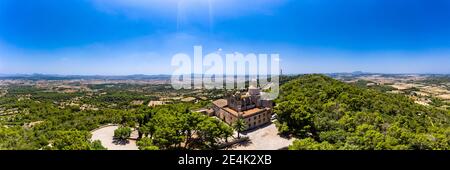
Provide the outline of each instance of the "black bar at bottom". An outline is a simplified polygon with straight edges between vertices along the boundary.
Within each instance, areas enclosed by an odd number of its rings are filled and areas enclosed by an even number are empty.
[[[148,168],[152,167],[179,168],[254,168],[261,169],[270,168],[299,167],[300,169],[313,168],[350,168],[355,169],[399,167],[401,168],[412,167],[416,168],[421,167],[429,169],[436,166],[446,166],[450,164],[450,151],[283,151],[278,151],[0,151],[0,162],[4,165],[12,165],[17,168],[31,167],[36,168],[42,167],[47,168],[51,167],[56,168],[70,167],[71,168],[92,168],[133,169],[143,166]]]

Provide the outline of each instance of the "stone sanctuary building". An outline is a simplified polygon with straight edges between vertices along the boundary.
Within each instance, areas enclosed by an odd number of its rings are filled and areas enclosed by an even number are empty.
[[[213,108],[214,112],[213,114],[225,122],[231,125],[241,117],[247,124],[247,129],[251,129],[265,124],[271,122],[271,118],[273,106],[273,101],[269,100],[261,100],[261,90],[253,86],[249,86],[248,92],[244,93],[238,92],[232,95],[228,95],[226,99],[220,99],[213,102]]]

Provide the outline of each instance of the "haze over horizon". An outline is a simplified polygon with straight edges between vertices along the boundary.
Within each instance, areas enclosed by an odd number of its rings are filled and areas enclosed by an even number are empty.
[[[78,76],[94,77],[98,76],[103,77],[117,77],[138,76],[170,76],[174,75],[170,73],[168,74],[57,74],[35,73],[0,73],[0,77],[12,77],[31,76],[29,77],[38,76],[59,76],[63,77]],[[316,72],[304,73],[286,73],[288,74],[283,73],[283,75],[293,75],[312,74],[368,74],[375,75],[379,74],[394,75],[450,75],[450,73],[392,73],[372,72],[354,71],[352,72],[320,72],[314,73]],[[250,76],[248,75],[233,75],[236,76]],[[205,74],[203,75],[207,75],[209,74]],[[223,75],[226,76],[228,75]]]
[[[67,75],[143,75],[172,74],[174,69],[171,65],[172,55],[182,52],[192,55],[194,45],[202,45],[204,54],[218,51],[222,54],[238,52],[245,53],[279,53],[281,60],[281,66],[284,74],[315,73],[331,73],[360,71],[378,73],[431,73],[450,74],[450,14],[450,1],[440,0],[429,2],[422,0],[400,0],[393,2],[389,0],[377,0],[359,1],[355,0],[339,1],[325,0],[321,1],[305,0],[251,0],[242,2],[238,0],[169,0],[165,1],[151,0],[71,0],[63,1],[41,0],[35,1],[13,0],[2,0],[0,4],[0,74],[31,74],[35,73]]]

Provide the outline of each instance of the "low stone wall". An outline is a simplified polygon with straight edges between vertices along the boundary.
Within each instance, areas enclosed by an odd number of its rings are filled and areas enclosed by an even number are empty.
[[[91,133],[95,131],[106,127],[115,126],[120,126],[117,124],[107,124],[105,125],[101,125],[101,126],[94,129],[90,131]]]
[[[289,150],[289,149],[288,145],[287,147],[283,147],[277,150]]]

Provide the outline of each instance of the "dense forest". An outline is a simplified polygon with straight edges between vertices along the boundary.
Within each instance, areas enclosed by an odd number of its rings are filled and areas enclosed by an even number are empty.
[[[206,106],[209,101],[189,102],[180,102],[168,105],[153,107],[145,105],[135,105],[129,104],[135,100],[142,100],[146,103],[156,97],[131,91],[141,86],[123,85],[116,85],[112,87],[98,85],[94,87],[101,90],[90,96],[87,92],[68,93],[54,92],[32,86],[12,86],[8,88],[8,92],[0,98],[0,150],[101,150],[106,149],[97,141],[91,141],[91,135],[90,131],[107,124],[116,124],[139,130],[141,139],[138,143],[140,149],[203,148],[215,148],[220,138],[232,136],[232,129],[220,121],[191,111]],[[153,85],[148,87],[150,94],[156,89],[160,89],[160,85]],[[164,92],[162,89],[157,92]]]
[[[418,149],[422,150],[441,149],[450,150],[450,111],[437,108],[419,105],[404,95],[383,93],[379,90],[360,87],[356,85],[347,84],[322,75],[305,75],[281,85],[281,94],[276,101],[277,105],[274,110],[278,117],[277,126],[281,134],[294,136],[298,139],[288,148],[294,150],[328,150],[332,149],[347,150],[403,150]]]

